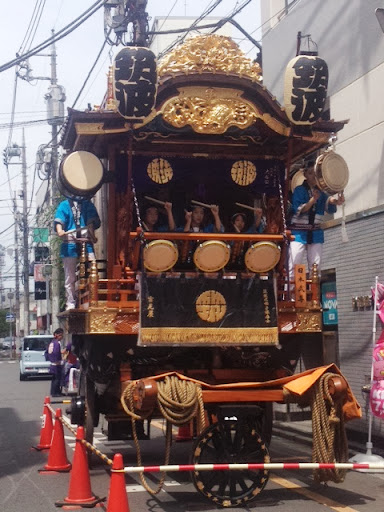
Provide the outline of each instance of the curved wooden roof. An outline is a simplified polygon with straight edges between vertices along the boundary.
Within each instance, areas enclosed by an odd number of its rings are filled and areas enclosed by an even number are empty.
[[[131,124],[116,111],[107,109],[82,112],[70,109],[61,144],[68,150],[90,150],[100,157],[106,157],[109,145],[126,146],[129,136],[133,135],[135,151],[151,154],[202,154],[213,157],[219,152],[221,157],[277,158],[286,159],[289,145],[292,162],[325,146],[332,134],[342,129],[346,121],[337,122],[320,120],[312,126],[298,127],[291,125],[283,108],[262,84],[261,71],[259,67],[244,56],[235,43],[226,37],[209,35],[190,39],[181,47],[168,54],[158,65],[158,90],[155,108],[150,116],[140,123]]]

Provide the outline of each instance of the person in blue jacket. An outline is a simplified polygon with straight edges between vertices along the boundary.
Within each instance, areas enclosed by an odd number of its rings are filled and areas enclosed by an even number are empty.
[[[144,211],[143,221],[142,222],[144,230],[150,232],[160,232],[175,231],[176,227],[172,211],[172,203],[168,202],[164,202],[164,208],[166,212],[168,225],[159,225],[159,211],[157,207],[152,205],[146,207]]]
[[[101,223],[96,208],[91,201],[85,200],[78,202],[70,199],[66,199],[59,204],[56,211],[54,221],[54,226],[56,232],[62,240],[60,255],[62,259],[64,268],[66,299],[66,309],[74,309],[76,306],[75,283],[76,279],[76,269],[77,261],[79,256],[80,244],[76,243],[76,239],[83,236],[88,238],[90,241],[95,242],[94,231],[100,227]],[[87,250],[88,260],[94,260],[95,256],[93,247],[93,243],[87,243]],[[87,228],[82,231],[81,228]]]
[[[62,353],[61,342],[63,338],[64,332],[62,328],[59,328],[54,331],[54,337],[48,346],[45,352],[45,359],[50,362],[50,373],[52,376],[50,391],[51,396],[61,396],[61,388],[62,366]]]
[[[213,224],[205,224],[205,212],[203,207],[196,205],[192,205],[190,211],[185,211],[185,223],[183,231],[186,232],[199,232],[210,233],[217,232],[215,233],[224,232],[224,228],[219,215],[219,206],[215,205],[210,205],[210,210],[212,214],[214,220]]]
[[[325,212],[330,213],[335,213],[338,205],[344,204],[344,195],[339,193],[337,197],[329,196],[317,187],[314,165],[315,161],[309,161],[304,170],[304,174],[305,180],[302,185],[296,187],[293,193],[292,202],[292,233],[295,237],[295,241],[290,243],[290,254],[289,267],[290,279],[293,279],[295,264],[308,264],[307,270],[310,274],[313,264],[316,263],[320,273],[322,252],[324,240],[324,232],[319,226],[323,219]]]

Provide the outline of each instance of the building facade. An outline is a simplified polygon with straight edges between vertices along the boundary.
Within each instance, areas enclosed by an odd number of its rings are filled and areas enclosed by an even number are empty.
[[[381,88],[384,81],[384,35],[375,14],[375,9],[383,7],[382,2],[374,0],[298,0],[290,2],[286,0],[262,1],[263,43],[263,66],[264,84],[283,105],[284,72],[287,64],[296,54],[298,32],[315,42],[319,55],[327,62],[329,70],[328,98],[330,118],[336,120],[350,120],[339,135],[334,149],[347,161],[350,177],[345,192],[345,208],[347,237],[341,233],[341,210],[336,214],[335,219],[326,223],[325,242],[322,270],[335,275],[336,281],[338,308],[338,357],[341,369],[363,407],[363,420],[350,425],[351,429],[366,431],[368,423],[367,394],[362,392],[362,387],[370,381],[373,339],[374,312],[361,300],[357,308],[353,297],[369,297],[377,275],[382,283],[384,276],[384,99]],[[384,423],[374,417],[373,434],[380,436],[384,433]],[[313,49],[313,43],[306,37],[302,37],[301,50]],[[377,337],[383,328],[377,318]]]

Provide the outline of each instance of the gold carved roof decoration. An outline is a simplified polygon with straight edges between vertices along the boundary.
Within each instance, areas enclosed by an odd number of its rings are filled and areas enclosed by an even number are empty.
[[[267,114],[262,114],[253,103],[241,97],[242,92],[236,89],[228,88],[209,88],[201,86],[192,86],[178,89],[178,96],[168,99],[162,107],[161,112],[164,120],[175,128],[182,128],[188,125],[197,133],[212,134],[224,134],[232,125],[241,129],[247,129],[259,118],[275,131],[281,134],[288,135],[289,128]]]
[[[202,35],[189,39],[162,58],[158,65],[158,75],[160,79],[166,75],[185,74],[219,73],[236,75],[249,78],[259,83],[262,79],[262,73],[261,68],[258,63],[253,62],[245,56],[237,44],[228,37],[211,34],[209,35]]]

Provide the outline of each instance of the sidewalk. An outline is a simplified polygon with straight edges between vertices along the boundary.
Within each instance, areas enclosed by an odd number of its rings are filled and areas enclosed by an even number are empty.
[[[273,423],[273,435],[290,440],[291,441],[306,444],[312,447],[312,420],[294,421],[289,422],[285,421],[275,421]],[[368,439],[366,434],[347,430],[348,443],[351,456],[357,453],[366,453],[367,451],[366,444]],[[379,455],[384,457],[384,444],[382,440],[377,443],[373,439],[373,454]]]

